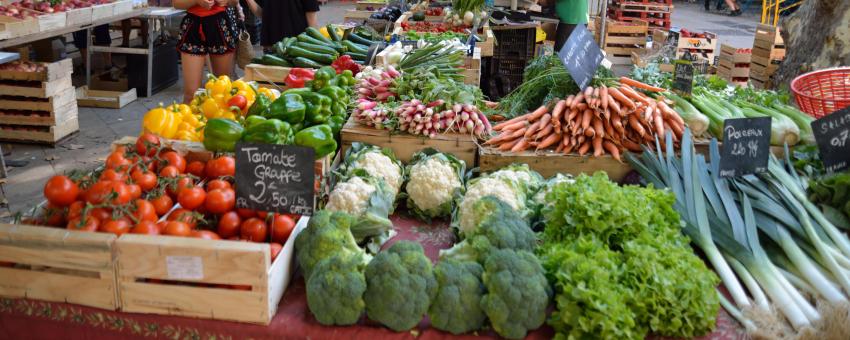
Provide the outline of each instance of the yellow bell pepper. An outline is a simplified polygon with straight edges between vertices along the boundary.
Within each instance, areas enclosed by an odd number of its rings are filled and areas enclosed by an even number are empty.
[[[181,116],[185,116],[187,114],[191,114],[192,112],[190,106],[185,104],[176,104],[176,103],[167,107],[166,109],[173,112],[177,112],[181,114]]]
[[[257,92],[265,95],[273,101],[277,99],[279,97],[280,93],[277,91],[267,88],[259,88]]]
[[[221,96],[229,95],[232,89],[232,83],[229,77],[225,75],[223,75],[216,78],[210,77],[210,81],[214,81],[210,88],[207,88],[209,94],[212,96],[223,95]]]
[[[179,124],[182,122],[182,117],[177,113],[167,110],[161,106],[148,111],[144,116],[142,124],[143,132],[146,131],[151,132],[166,138],[173,138],[178,129]]]

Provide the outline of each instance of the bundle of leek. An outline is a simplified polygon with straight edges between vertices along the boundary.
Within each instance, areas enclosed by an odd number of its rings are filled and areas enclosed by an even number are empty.
[[[769,338],[788,336],[790,330],[780,318],[754,318],[753,315],[772,316],[772,310],[777,309],[797,332],[817,332],[828,338],[842,334],[850,334],[850,321],[847,295],[850,291],[850,240],[828,221],[817,207],[806,199],[803,183],[793,170],[772,156],[766,173],[733,179],[719,178],[719,149],[714,139],[710,146],[711,163],[706,162],[704,156],[695,154],[689,130],[682,139],[681,157],[677,157],[672,147],[671,137],[667,136],[666,156],[658,143],[655,151],[645,147],[642,156],[627,155],[628,161],[646,180],[657,187],[668,188],[677,196],[676,207],[684,222],[683,231],[702,249],[724,283],[735,303],[723,303],[724,307],[753,333],[780,329],[784,334],[769,334]],[[833,320],[827,326],[823,319]],[[833,314],[824,316],[824,309]]]

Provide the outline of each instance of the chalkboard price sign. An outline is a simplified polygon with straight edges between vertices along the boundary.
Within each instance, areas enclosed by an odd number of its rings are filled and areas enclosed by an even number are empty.
[[[236,148],[236,208],[246,208],[264,211],[305,215],[312,215],[314,203],[314,184],[315,178],[314,159],[315,151],[308,147],[253,143],[237,143]]]
[[[673,90],[678,93],[686,96],[690,96],[692,91],[693,78],[694,74],[694,67],[691,61],[684,60],[676,60],[675,62],[673,86]]]
[[[836,172],[844,170],[850,167],[850,107],[848,107],[834,112],[811,123],[812,128],[822,161],[827,172]]]
[[[728,119],[724,120],[723,145],[721,150],[720,167],[720,177],[733,177],[762,172],[766,171],[770,152],[771,117],[759,117],[757,118],[748,118]]]
[[[577,25],[557,55],[580,89],[586,88],[590,83],[599,65],[604,58],[602,51],[594,40],[593,36],[584,25]]]

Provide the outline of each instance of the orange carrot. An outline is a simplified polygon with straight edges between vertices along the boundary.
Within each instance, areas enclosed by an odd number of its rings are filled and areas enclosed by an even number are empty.
[[[684,125],[684,122],[680,115],[668,105],[663,101],[658,101],[658,106],[662,111],[665,115],[665,118],[672,119],[676,121],[682,125]]]
[[[625,84],[637,88],[652,92],[662,92],[667,91],[662,88],[649,85],[626,77],[620,77],[619,81],[621,84]]]
[[[622,162],[621,158],[620,157],[620,150],[611,142],[607,140],[604,140],[602,144],[603,148],[609,153],[618,161]]]
[[[632,141],[633,140],[627,139],[620,140],[621,141],[624,147],[630,151],[634,152],[638,152],[642,151],[642,150],[639,144]]]
[[[583,92],[579,92],[570,104],[570,109],[574,108],[581,103],[583,103],[584,99],[584,96]]]
[[[591,98],[593,97],[594,89],[592,86],[588,86],[584,91],[584,97],[587,98]]]
[[[485,142],[484,144],[487,145],[495,144],[507,138],[510,134],[510,132],[503,132],[503,133],[497,136],[486,141]]]
[[[584,135],[582,134],[576,138],[576,143],[580,145],[584,143],[586,139]]]
[[[604,124],[605,132],[605,136],[610,137],[608,138],[613,138],[615,131],[615,129],[612,123],[609,122],[608,124]]]
[[[584,130],[584,135],[588,137],[593,138],[596,136],[596,132],[595,129],[591,128],[589,128]]]
[[[591,110],[587,109],[588,110],[585,110],[583,115],[582,117],[581,126],[583,129],[587,129],[590,125],[591,119],[593,115]]]
[[[627,108],[633,110],[637,107],[633,100],[630,99],[616,88],[612,87],[608,91],[611,96],[617,101],[621,103]]]
[[[526,150],[529,146],[529,144],[527,140],[523,138],[521,138],[517,144],[512,147],[510,151],[513,152],[518,152]]]
[[[553,131],[558,131],[555,129],[553,124],[548,124],[548,125],[539,131],[534,137],[534,139],[540,139],[552,134]]]
[[[492,130],[499,131],[503,129],[507,126],[517,122],[524,121],[525,121],[529,114],[523,114],[525,115],[518,116],[495,125]]]
[[[602,138],[605,137],[605,134],[602,120],[601,119],[597,117],[597,118],[593,119],[592,123],[593,125],[593,130],[595,130],[595,134],[598,138]]]
[[[566,107],[570,107],[573,101],[576,97],[575,95],[570,95],[563,101],[565,101]]]
[[[602,148],[602,144],[603,138],[598,136],[592,140],[592,144],[594,151],[593,153],[595,157],[599,157],[600,156],[604,153],[604,149]]]
[[[564,145],[560,143],[558,143],[558,145],[555,150],[555,153],[561,153],[563,151],[564,147]]]
[[[620,132],[624,132],[624,126],[622,125],[621,118],[619,115],[613,115],[611,118],[611,124],[614,128],[615,129]]]
[[[601,107],[604,109],[608,107],[609,103],[609,101],[608,88],[603,84],[601,87],[600,91]]]
[[[528,127],[523,135],[526,138],[530,137],[531,135],[537,131],[537,129],[542,121],[538,120],[534,122]]]
[[[557,134],[551,134],[540,142],[537,146],[536,150],[544,149],[554,144],[558,141],[561,140],[561,135]]]
[[[633,100],[645,104],[643,105],[648,105],[649,101],[646,97],[639,93],[634,90],[628,86],[626,85],[622,85],[618,90],[624,94],[624,95]]]
[[[573,120],[578,114],[578,110],[574,109],[571,109],[566,119],[567,125],[571,125],[568,123],[571,123]]]
[[[608,108],[612,111],[618,115],[622,114],[620,105],[619,105],[617,101],[615,100],[609,95]]]
[[[528,121],[532,121],[536,120],[545,114],[548,110],[546,105],[543,105],[532,112],[531,112],[527,119]]]
[[[586,103],[579,103],[579,104],[575,106],[575,110],[576,109],[579,111],[583,111],[587,109],[588,108],[588,104]]]
[[[519,129],[523,127],[527,126],[528,122],[524,120],[520,120],[522,121],[518,121],[504,125],[501,129],[496,131],[510,131]]]
[[[646,134],[645,130],[638,120],[637,115],[633,114],[628,116],[628,120],[629,126],[634,130],[642,137]]]
[[[512,149],[513,147],[514,146],[519,143],[520,140],[524,140],[521,138],[517,138],[517,139],[507,142],[499,146],[499,150],[503,151],[507,151]]]
[[[551,121],[555,128],[560,128],[561,123],[560,119],[567,105],[565,100],[559,100],[553,109],[552,114]]]
[[[583,156],[589,149],[591,145],[589,142],[588,143],[584,143],[578,148],[578,152],[580,156]]]
[[[657,136],[662,137],[665,135],[665,130],[663,125],[663,119],[660,113],[656,113],[654,116],[655,134],[656,132]]]
[[[680,125],[677,121],[667,120],[667,122],[674,134],[674,135],[678,136],[682,136],[683,132],[684,132],[683,125]]]
[[[523,136],[525,132],[528,128],[527,127],[523,127],[523,128],[515,130],[506,138],[504,139],[509,140],[511,140],[518,137]]]

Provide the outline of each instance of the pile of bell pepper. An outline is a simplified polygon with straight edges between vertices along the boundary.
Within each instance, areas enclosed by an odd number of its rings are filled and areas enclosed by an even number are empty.
[[[166,107],[160,106],[149,111],[144,116],[142,122],[142,133],[147,132],[153,133],[166,138],[199,142],[203,140],[203,134],[201,131],[205,124],[205,118],[193,112],[189,105],[176,103]]]
[[[270,89],[256,89],[251,83],[240,80],[232,81],[229,77],[225,75],[217,77],[210,75],[208,80],[203,89],[198,91],[192,101],[191,106],[198,112],[208,119],[217,118],[223,118],[235,120],[247,114],[247,110],[252,106],[256,99],[257,93],[265,93],[267,97],[276,97],[275,91]]]
[[[263,94],[258,94],[253,104],[248,108],[247,115],[241,125],[235,121],[218,118],[210,119],[205,130],[204,144],[207,149],[214,151],[233,151],[236,142],[240,141],[276,144],[291,144],[315,148],[317,159],[333,153],[337,146],[336,137],[347,119],[347,108],[350,101],[350,91],[355,82],[352,72],[347,70],[338,74],[333,67],[325,66],[312,73],[312,79],[305,82],[304,87],[287,89],[275,100]]]

